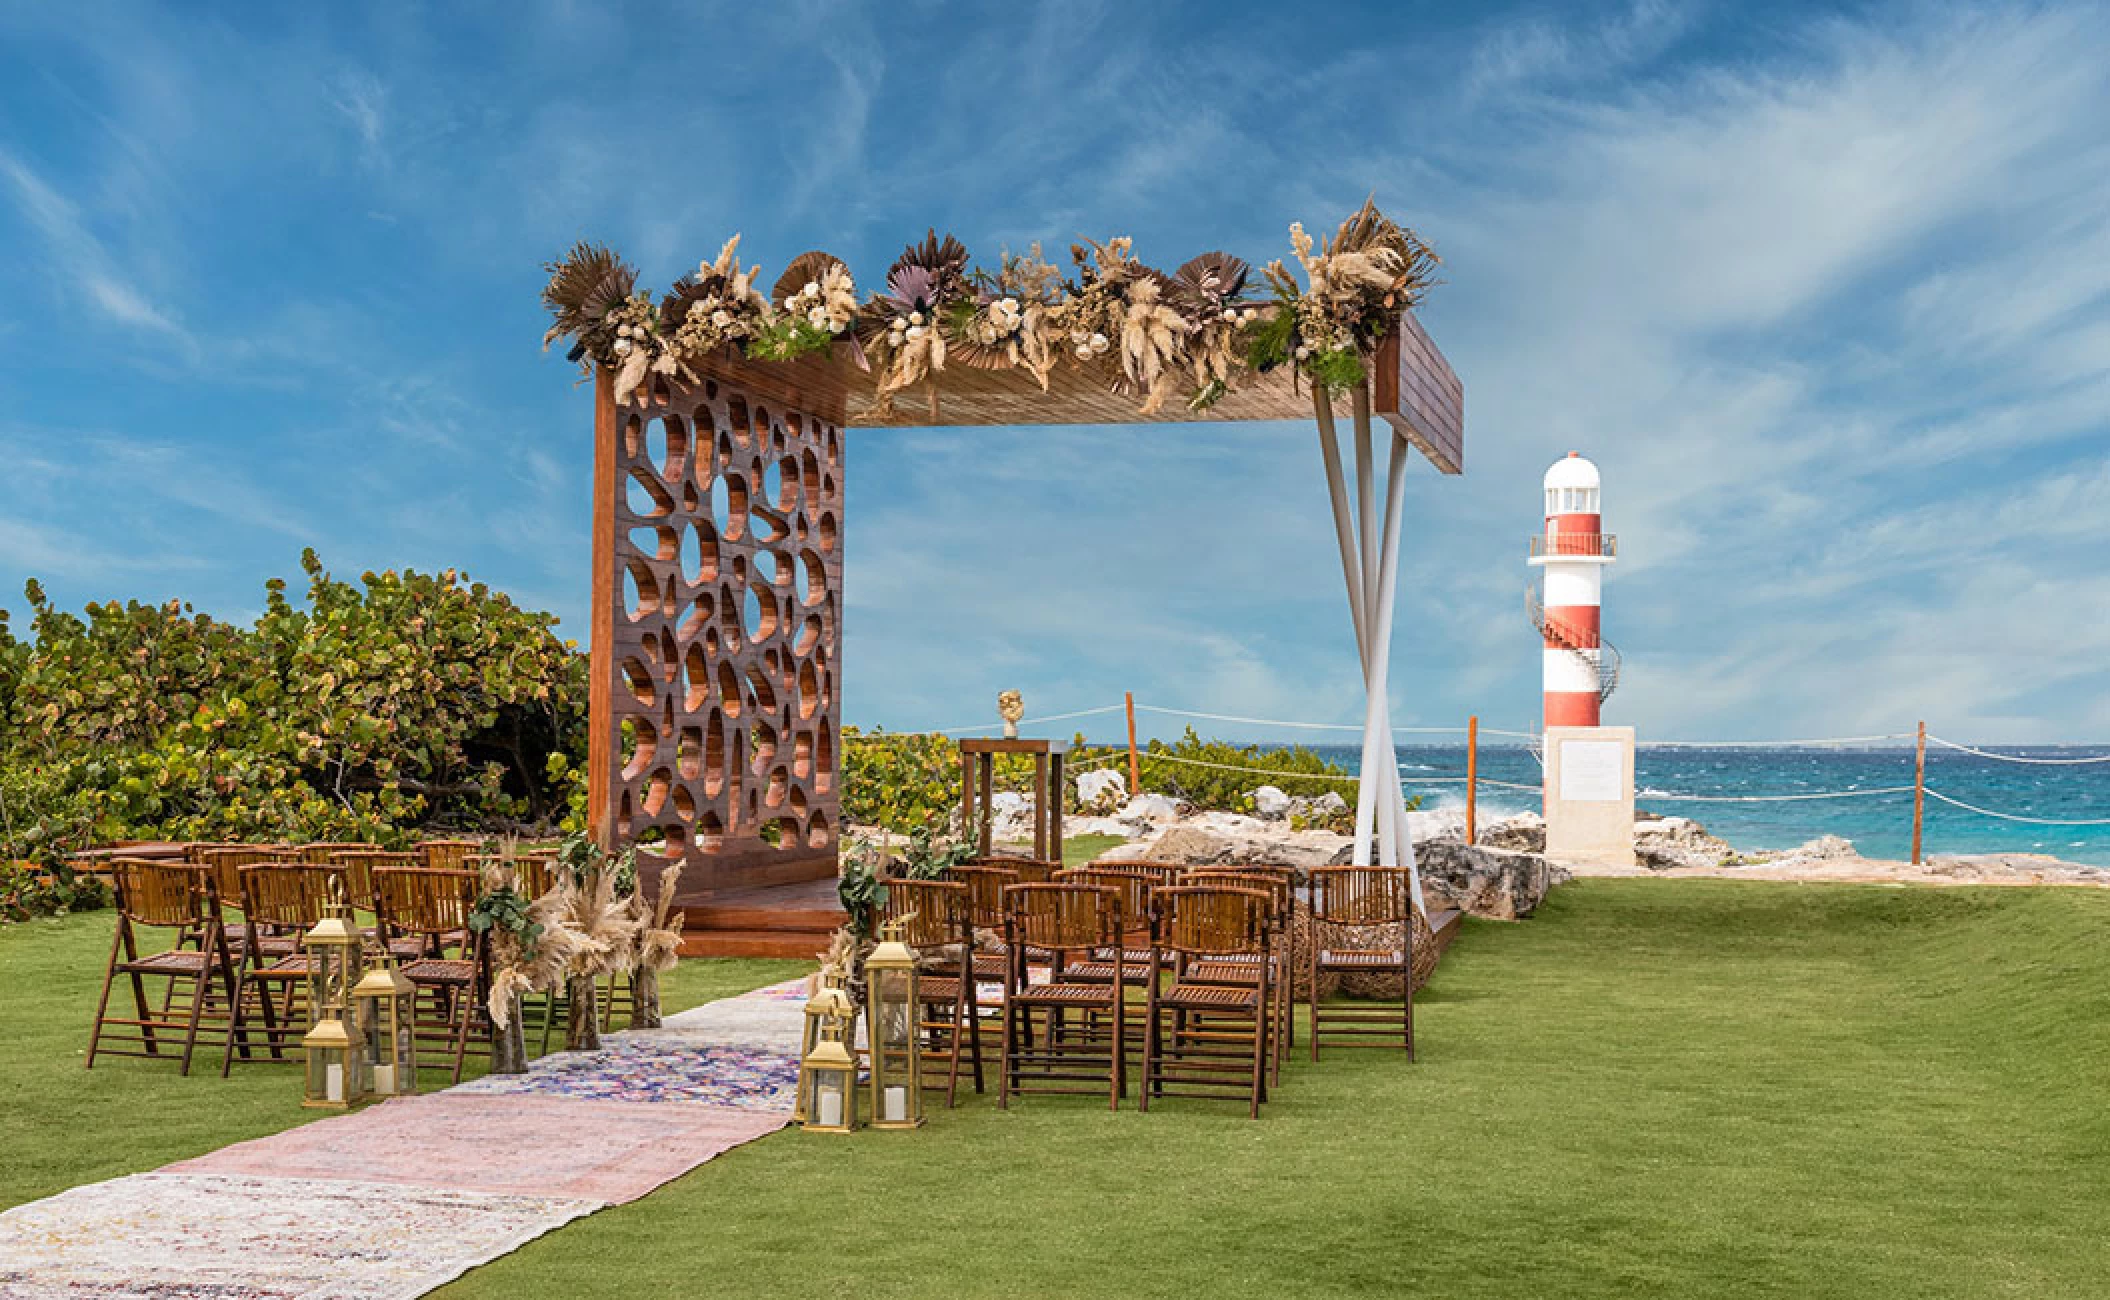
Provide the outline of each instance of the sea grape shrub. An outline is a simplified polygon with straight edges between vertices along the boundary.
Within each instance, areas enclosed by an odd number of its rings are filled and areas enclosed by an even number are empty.
[[[356,584],[333,579],[311,550],[301,557],[309,581],[305,604],[296,607],[279,579],[267,584],[265,612],[247,629],[197,613],[186,604],[90,603],[80,616],[54,608],[35,582],[28,584],[32,640],[0,636],[0,830],[7,840],[0,856],[52,864],[89,843],[123,839],[364,839],[396,844],[439,826],[544,828],[561,818],[585,742],[585,657],[554,633],[554,621],[454,572],[364,574]]]

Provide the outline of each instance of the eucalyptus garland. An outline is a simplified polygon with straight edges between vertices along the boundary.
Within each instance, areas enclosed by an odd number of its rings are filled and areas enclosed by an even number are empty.
[[[754,288],[759,268],[740,266],[737,236],[659,300],[636,288],[636,272],[605,247],[583,243],[553,264],[543,298],[554,318],[543,343],[570,338],[569,355],[589,378],[598,367],[614,372],[616,400],[625,401],[653,374],[697,379],[697,363],[722,352],[775,363],[834,351],[875,374],[880,411],[900,392],[935,383],[947,366],[1026,371],[1045,389],[1057,364],[1085,371],[1151,415],[1176,396],[1197,412],[1220,400],[1247,376],[1286,366],[1327,393],[1349,392],[1367,381],[1369,359],[1401,311],[1417,305],[1433,285],[1437,257],[1420,238],[1367,204],[1320,245],[1298,223],[1290,227],[1291,246],[1301,278],[1277,259],[1262,273],[1270,296],[1252,297],[1247,263],[1222,252],[1203,253],[1169,275],[1135,259],[1127,236],[1072,246],[1068,277],[1045,260],[1037,244],[1023,257],[1004,252],[995,271],[971,267],[969,251],[955,238],[932,231],[894,260],[879,291],[860,304],[848,266],[825,252],[795,258],[767,295]]]

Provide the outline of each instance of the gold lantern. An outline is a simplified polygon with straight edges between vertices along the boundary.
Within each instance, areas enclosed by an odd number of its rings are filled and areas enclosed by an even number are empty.
[[[916,954],[901,938],[908,917],[884,925],[881,942],[866,960],[867,1030],[870,1040],[871,1121],[874,1128],[911,1129],[923,1125],[918,1022],[920,1010],[917,985]]]
[[[308,995],[311,1020],[316,1023],[334,1015],[341,1017],[351,1006],[351,993],[362,977],[364,966],[364,941],[347,905],[331,903],[322,919],[303,937],[303,948],[308,958]]]
[[[803,1127],[809,1131],[848,1133],[856,1128],[857,1061],[847,1040],[854,1029],[854,1008],[846,1014],[828,1014],[821,1017],[818,1029],[819,1039],[813,1050],[802,1059],[799,1088]],[[841,1000],[846,1008],[851,1007],[846,997]]]
[[[375,1096],[412,1096],[418,1092],[415,1041],[415,1017],[416,987],[393,964],[384,964],[367,973],[352,991],[352,1023],[365,1044],[366,1078]]]
[[[824,1024],[831,1018],[845,1025],[854,1019],[854,1007],[841,985],[839,975],[823,974],[821,988],[805,1003],[800,1059],[802,1063],[812,1055],[821,1042]],[[801,1085],[797,1091],[793,1116],[794,1122],[806,1121],[807,1089],[802,1075]]]
[[[306,1075],[303,1107],[346,1111],[368,1098],[365,1046],[355,1026],[350,1026],[336,1013],[326,1010],[303,1038]]]

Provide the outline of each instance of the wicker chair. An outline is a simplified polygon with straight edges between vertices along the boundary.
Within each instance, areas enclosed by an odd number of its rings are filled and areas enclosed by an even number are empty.
[[[1096,1093],[1099,1089],[1069,1086],[1103,1079],[1112,1109],[1117,1109],[1127,1081],[1126,981],[1120,956],[1123,919],[1119,890],[1068,881],[1013,886],[1006,890],[1006,947],[1011,958],[1003,1000],[999,1103],[1006,1108],[1012,1095],[1030,1092]],[[1060,974],[1068,959],[1086,960],[1102,949],[1115,953],[1111,980],[1079,983]],[[1047,983],[1029,983],[1025,956],[1028,946],[1052,953],[1057,972]],[[1065,1017],[1074,1012],[1086,1017],[1085,1033],[1066,1032]],[[1034,1014],[1044,1017],[1044,1033],[1035,1035]]]
[[[231,1040],[238,1037],[246,1045],[249,1033],[260,1032],[272,1060],[287,1060],[286,1048],[299,1046],[306,1018],[302,1015],[310,966],[309,954],[301,950],[301,937],[325,916],[328,906],[345,898],[341,869],[288,862],[250,864],[240,870],[245,912],[252,927],[252,941],[236,982]],[[249,1006],[253,1000],[263,1015],[260,1029],[249,1022]],[[229,1073],[235,1055],[231,1045],[223,1057],[222,1077]]]
[[[1408,871],[1399,867],[1341,866],[1312,868],[1309,879],[1310,938],[1307,964],[1311,993],[1309,1020],[1311,1060],[1318,1060],[1322,1041],[1333,1046],[1403,1046],[1410,1062],[1414,1059],[1413,990],[1414,932]],[[1364,1006],[1325,1006],[1320,995],[1320,978],[1326,974],[1399,975],[1402,989],[1399,1008]],[[1328,926],[1384,930],[1397,926],[1398,943],[1356,948],[1328,945]]]
[[[963,1044],[970,1058],[974,1089],[979,1095],[985,1088],[980,1027],[971,980],[965,976],[962,963],[972,958],[973,929],[969,912],[967,885],[958,882],[885,878],[884,918],[904,924],[903,939],[919,956],[917,1032],[925,1065],[924,1086],[945,1088],[948,1108],[956,1104]],[[932,1067],[942,1064],[945,1070],[942,1085]]]
[[[462,869],[471,855],[481,853],[484,847],[481,840],[444,839],[418,842],[415,849],[420,865],[437,869]]]
[[[381,935],[392,947],[412,940],[425,955],[404,962],[399,971],[420,990],[419,1039],[445,1045],[453,1057],[453,1081],[459,1083],[472,1030],[482,1019],[476,1014],[485,978],[483,936],[471,933],[466,925],[478,882],[474,872],[416,867],[377,867],[372,874]]]
[[[180,1073],[187,1075],[218,982],[221,1008],[235,1005],[235,962],[225,933],[213,875],[207,867],[118,858],[111,863],[118,917],[92,1029],[86,1064],[91,1069],[100,1054],[162,1058],[162,1034],[181,1038]],[[110,989],[119,973],[129,977],[136,1018],[109,1016]],[[138,949],[141,930],[171,930],[171,947],[143,957]],[[151,976],[169,981],[159,1010],[150,1005],[144,980]],[[228,1043],[233,1041],[232,1019],[215,1009],[211,1019],[228,1024]],[[179,990],[189,995],[180,1006],[174,999]]]
[[[1156,957],[1175,973],[1169,981],[1153,985],[1148,999],[1140,1107],[1146,1111],[1153,1096],[1222,1097],[1233,1090],[1244,1090],[1253,1119],[1267,1096],[1271,1027],[1277,1016],[1273,980],[1277,900],[1271,892],[1209,884],[1163,887],[1154,892]],[[1182,977],[1179,972],[1238,962],[1243,958],[1259,975],[1252,983],[1206,983]]]

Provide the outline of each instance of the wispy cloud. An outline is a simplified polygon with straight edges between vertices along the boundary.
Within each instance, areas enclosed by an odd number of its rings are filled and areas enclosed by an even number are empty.
[[[51,257],[55,293],[63,302],[83,299],[102,314],[124,326],[166,338],[188,351],[195,351],[193,340],[172,314],[150,300],[133,275],[126,273],[89,229],[81,210],[20,158],[0,150],[0,176],[7,180],[16,208],[43,241]]]

